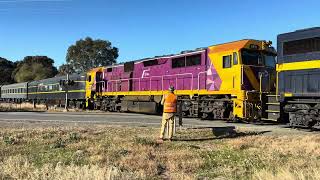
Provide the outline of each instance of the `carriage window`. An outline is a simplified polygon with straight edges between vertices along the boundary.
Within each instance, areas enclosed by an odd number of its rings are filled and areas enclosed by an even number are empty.
[[[198,55],[187,56],[186,59],[186,66],[192,66],[201,65],[201,54],[196,54]]]
[[[233,65],[237,65],[238,64],[238,60],[237,53],[235,51],[233,54]]]
[[[124,64],[124,72],[132,72],[134,69],[134,62],[128,62]]]
[[[223,56],[223,68],[230,68],[231,66],[231,55],[227,55],[229,56]]]
[[[185,67],[186,63],[185,65],[185,57],[178,57],[180,58],[176,58],[172,59],[172,68],[178,68]]]
[[[112,68],[107,68],[107,72],[112,72]]]
[[[146,67],[151,66],[158,65],[158,60],[156,59],[157,60],[153,60],[145,61],[143,63],[145,68]]]

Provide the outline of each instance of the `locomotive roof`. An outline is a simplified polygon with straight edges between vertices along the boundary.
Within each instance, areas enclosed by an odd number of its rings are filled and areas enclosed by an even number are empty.
[[[238,40],[224,43],[214,44],[210,46],[217,46],[231,44],[240,42],[245,41],[259,41],[261,40],[249,39],[240,39],[242,40]]]
[[[278,42],[287,41],[296,40],[300,39],[316,37],[320,36],[320,27],[314,27],[310,28],[302,29],[291,32],[280,34],[279,34],[277,38],[278,38]]]
[[[108,66],[104,66],[107,68],[113,67],[122,66],[126,63],[135,62],[133,63],[138,63],[146,61],[153,60],[161,58],[170,58],[177,57],[185,55],[195,54],[201,52],[205,50],[209,47],[212,47],[210,46],[206,47],[197,48],[193,50],[187,50],[181,51],[181,52],[176,54],[172,54],[157,56],[145,58],[123,62]],[[254,41],[258,41],[260,40],[250,39],[244,39],[240,40],[234,41],[218,44],[212,45],[213,46],[220,46],[239,43],[252,40]]]
[[[195,54],[201,52],[202,52],[208,48],[204,47],[202,48],[198,48],[194,50],[189,50],[181,51],[181,52],[176,54],[172,54],[157,56],[151,57],[135,60],[123,62],[108,66],[104,66],[107,67],[115,67],[123,65],[126,63],[134,62],[135,63],[142,62],[146,61],[153,60],[161,58],[168,58],[179,57],[179,56]]]
[[[29,82],[25,82],[21,83],[17,83],[5,85],[1,86],[2,89],[13,88],[17,88],[26,87],[28,83]]]
[[[235,41],[234,41],[218,44],[213,45],[206,47],[197,48],[193,50],[189,50],[181,51],[181,52],[176,54],[172,54],[157,56],[145,58],[140,59],[136,60],[127,61],[123,62],[108,66],[104,66],[104,68],[109,68],[113,67],[122,66],[126,63],[130,63],[134,62],[135,63],[139,63],[141,62],[153,60],[161,58],[170,58],[177,57],[185,55],[195,54],[203,51],[207,49],[212,46],[218,46],[231,44],[238,43],[245,41],[260,41],[262,40],[248,39],[243,39]],[[95,67],[94,69],[96,69]]]

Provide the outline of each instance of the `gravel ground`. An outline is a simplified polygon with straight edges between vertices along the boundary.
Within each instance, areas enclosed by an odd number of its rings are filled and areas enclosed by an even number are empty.
[[[52,127],[79,126],[84,127],[96,124],[137,127],[160,127],[161,116],[128,113],[116,113],[94,112],[55,112],[57,113],[49,112],[0,112],[0,127],[23,127],[27,128],[38,127]],[[202,121],[192,118],[183,118],[183,128],[227,128],[233,127],[237,129],[253,131],[264,133],[266,135],[284,135],[309,134],[318,133],[318,132],[300,129],[293,129],[285,125],[273,124],[257,124],[231,123],[219,120],[209,121]]]

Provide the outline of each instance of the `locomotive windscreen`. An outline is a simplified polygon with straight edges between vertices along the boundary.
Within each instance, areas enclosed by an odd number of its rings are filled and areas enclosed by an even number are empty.
[[[320,51],[320,37],[313,37],[315,38],[311,38],[305,39],[297,40],[286,42],[283,43],[283,55],[287,55],[300,54],[304,53],[315,52]]]

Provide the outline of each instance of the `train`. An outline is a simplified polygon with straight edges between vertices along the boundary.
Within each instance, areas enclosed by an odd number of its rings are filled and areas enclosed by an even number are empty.
[[[1,86],[0,97],[2,101],[16,102],[29,101],[50,104],[61,104],[65,103],[67,93],[67,103],[75,107],[93,110],[132,112],[155,114],[162,112],[161,100],[171,85],[175,88],[175,93],[178,97],[179,108],[183,117],[197,117],[203,119],[216,119],[254,121],[260,120],[269,121],[287,121],[293,126],[313,128],[319,126],[320,92],[320,73],[318,56],[320,56],[320,28],[310,28],[278,35],[277,42],[277,51],[272,45],[271,41],[262,40],[246,39],[189,50],[174,54],[153,57],[102,67],[94,68],[83,74],[75,74],[36,81]]]
[[[267,113],[274,119],[283,119],[289,122],[291,126],[319,129],[320,123],[320,59],[320,27],[315,27],[313,28],[303,29],[278,35],[277,40],[277,62],[276,66],[277,80],[277,87],[274,98],[269,98],[270,102],[269,108],[266,108]]]
[[[45,104],[48,106],[56,105],[59,106],[64,106],[66,101],[66,91],[68,94],[67,99],[70,106],[77,108],[85,108],[85,94],[86,78],[85,74],[73,74],[69,76],[61,76],[40,80],[28,82],[12,84],[0,86],[0,100],[3,102],[9,102],[20,103],[28,101],[37,104]],[[66,81],[68,78],[68,86],[66,86]]]

